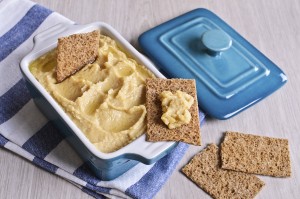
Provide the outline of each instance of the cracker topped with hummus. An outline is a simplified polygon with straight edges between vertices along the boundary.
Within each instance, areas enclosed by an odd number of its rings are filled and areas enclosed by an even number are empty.
[[[146,128],[146,109],[145,105],[146,97],[145,80],[151,78],[155,78],[154,74],[144,66],[138,63],[123,51],[113,39],[104,35],[94,36],[100,32],[98,31],[85,34],[79,34],[68,37],[75,44],[68,44],[68,48],[58,48],[42,56],[30,64],[30,71],[41,84],[52,96],[96,148],[102,152],[108,153],[113,152],[125,146],[137,138],[145,132]],[[61,76],[59,71],[67,66],[59,65],[59,62],[66,63],[70,63],[69,68],[66,73]],[[76,47],[75,42],[76,38],[83,39],[75,53],[70,51]],[[84,38],[88,38],[90,46],[83,42]],[[64,42],[69,40],[65,38],[61,44],[64,46]],[[59,80],[55,79],[59,76]]]
[[[198,105],[196,93],[196,84],[195,80],[189,79],[146,79],[146,97],[147,119],[147,127],[146,136],[148,141],[156,142],[157,141],[180,141],[195,145],[201,145],[200,125],[198,111]]]

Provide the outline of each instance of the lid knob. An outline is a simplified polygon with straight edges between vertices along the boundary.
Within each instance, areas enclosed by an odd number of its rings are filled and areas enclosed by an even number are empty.
[[[212,56],[217,56],[219,55],[230,48],[232,44],[232,40],[230,36],[223,31],[222,30],[214,29],[213,30],[209,30],[205,32],[202,36],[201,40],[207,51],[207,53],[211,55]]]

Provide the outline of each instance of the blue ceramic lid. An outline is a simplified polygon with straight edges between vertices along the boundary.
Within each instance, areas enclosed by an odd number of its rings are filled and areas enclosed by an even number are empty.
[[[161,71],[171,78],[187,78],[196,80],[198,102],[201,109],[211,116],[218,119],[227,119],[235,115],[256,103],[272,93],[286,83],[287,79],[285,74],[272,62],[217,16],[213,13],[205,9],[196,9],[162,24],[142,34],[139,38],[139,44],[144,52],[156,65]]]

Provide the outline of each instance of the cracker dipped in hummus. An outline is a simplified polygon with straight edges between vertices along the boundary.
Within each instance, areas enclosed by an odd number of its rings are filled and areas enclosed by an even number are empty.
[[[88,63],[83,66],[79,66],[76,70],[66,75],[58,81],[57,78],[57,50],[55,49],[34,61],[30,65],[30,70],[35,77],[54,98],[79,128],[94,145],[99,150],[106,153],[116,151],[131,142],[145,132],[146,128],[145,88],[145,80],[148,78],[155,78],[154,74],[131,58],[124,52],[120,49],[115,41],[109,37],[103,35],[99,35],[97,54],[93,63]],[[72,56],[68,56],[67,59],[72,59]],[[59,61],[64,60],[61,56]]]

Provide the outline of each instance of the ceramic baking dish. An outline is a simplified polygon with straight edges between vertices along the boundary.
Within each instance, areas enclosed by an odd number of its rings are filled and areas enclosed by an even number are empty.
[[[20,64],[21,71],[31,94],[37,107],[52,121],[71,144],[81,157],[86,161],[97,177],[103,180],[111,180],[119,176],[140,162],[146,164],[152,164],[164,156],[173,148],[178,144],[175,142],[158,142],[154,143],[145,141],[145,134],[144,134],[126,146],[112,153],[103,153],[97,149],[85,136],[77,126],[73,122],[60,106],[45,89],[34,77],[29,70],[29,63],[53,49],[57,46],[57,41],[59,37],[67,36],[72,34],[89,32],[95,30],[100,30],[101,34],[107,35],[115,40],[122,49],[137,61],[145,66],[159,78],[165,78],[155,67],[154,65],[141,54],[114,29],[110,25],[100,22],[96,22],[87,25],[59,24],[39,34],[34,37],[34,46],[31,52],[23,58]]]

